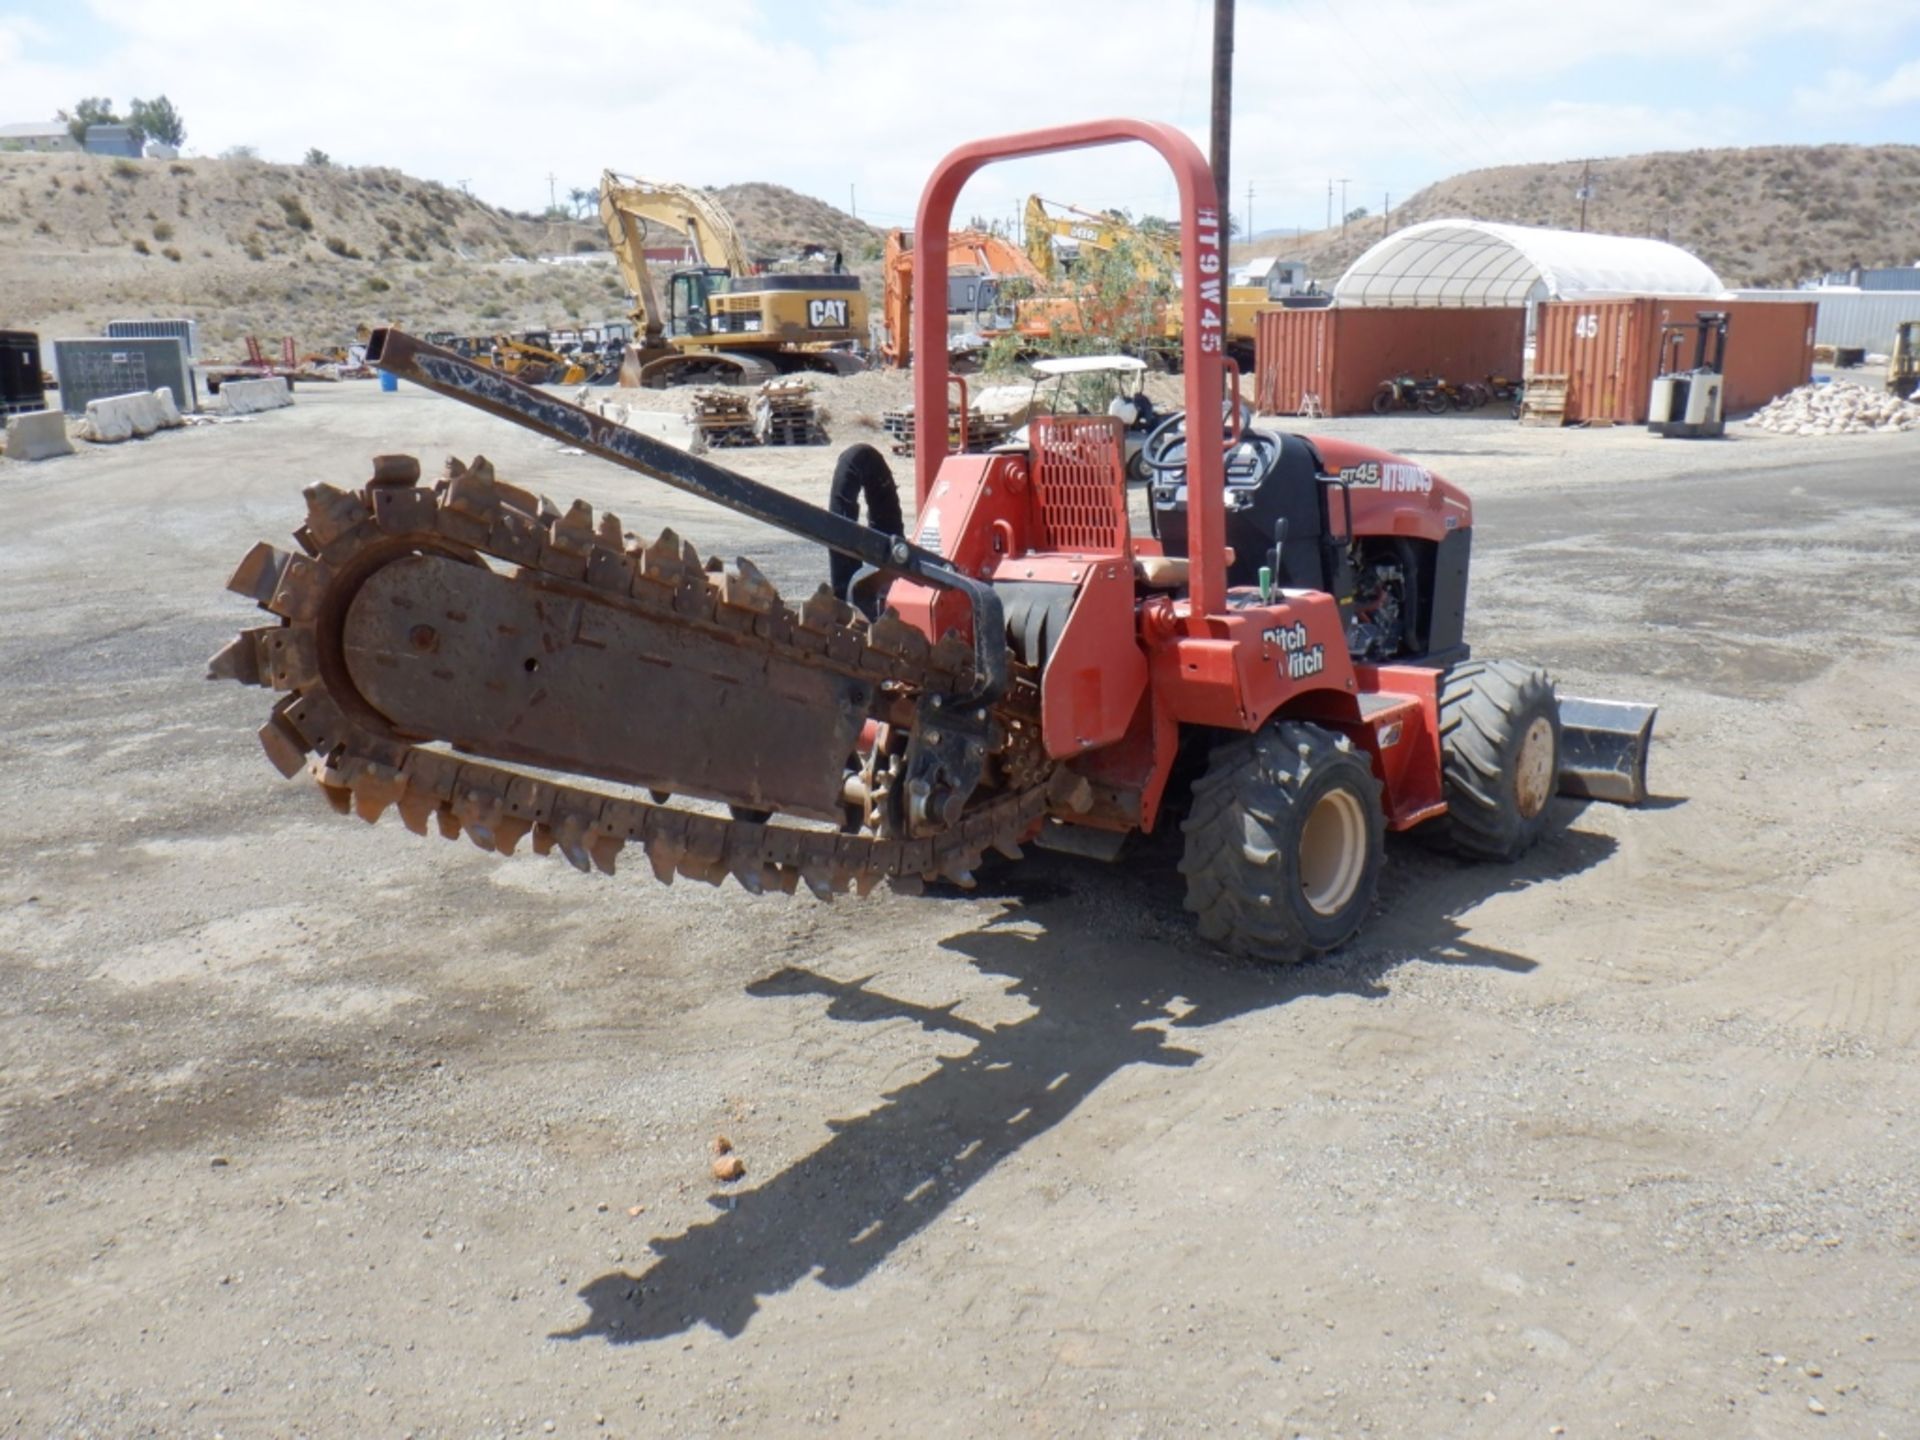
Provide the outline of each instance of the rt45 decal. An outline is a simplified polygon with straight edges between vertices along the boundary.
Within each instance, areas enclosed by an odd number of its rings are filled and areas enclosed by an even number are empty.
[[[808,302],[808,327],[813,328],[846,328],[848,321],[848,302],[843,299],[813,299]]]

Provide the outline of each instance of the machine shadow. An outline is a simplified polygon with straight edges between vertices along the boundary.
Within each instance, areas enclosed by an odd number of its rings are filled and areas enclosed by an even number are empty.
[[[1489,896],[1576,874],[1611,854],[1613,840],[1561,827],[1516,866],[1464,865],[1411,844],[1390,846],[1384,912],[1359,943],[1309,964],[1277,968],[1240,964],[1192,939],[1172,865],[1155,853],[1116,867],[1041,852],[987,880],[986,892],[1008,902],[1003,915],[944,944],[1032,1006],[1018,1021],[985,1027],[955,1013],[957,1006],[924,1006],[801,967],[786,966],[747,987],[759,997],[824,996],[828,1019],[853,1023],[907,1019],[930,1033],[970,1041],[966,1053],[939,1057],[928,1074],[886,1094],[873,1111],[833,1125],[833,1138],[792,1166],[734,1197],[731,1207],[681,1233],[651,1242],[658,1258],[640,1274],[615,1269],[579,1290],[589,1312],[580,1325],[551,1337],[629,1343],[677,1336],[704,1324],[729,1337],[743,1333],[764,1300],[813,1277],[835,1290],[853,1287],[1013,1153],[1059,1124],[1108,1079],[1132,1065],[1188,1068],[1203,1057],[1181,1039],[1235,1017],[1309,998],[1335,995],[1384,996],[1387,972],[1413,959],[1527,972],[1533,960],[1473,943],[1459,916]],[[1111,944],[1062,939],[1107,935]]]

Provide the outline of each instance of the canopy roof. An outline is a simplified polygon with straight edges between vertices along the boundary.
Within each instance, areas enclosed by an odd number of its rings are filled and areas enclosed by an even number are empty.
[[[1460,219],[1443,219],[1412,225],[1375,244],[1355,260],[1333,288],[1336,305],[1375,307],[1517,307],[1533,301],[1605,294],[1647,294],[1667,296],[1719,296],[1725,287],[1710,267],[1689,252],[1662,241]]]
[[[1037,376],[1050,376],[1108,371],[1143,372],[1147,369],[1146,363],[1137,357],[1122,355],[1097,355],[1048,358],[1032,361],[1032,371]]]

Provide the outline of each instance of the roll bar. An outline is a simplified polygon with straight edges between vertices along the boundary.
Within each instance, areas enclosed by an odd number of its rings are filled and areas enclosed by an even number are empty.
[[[1160,153],[1173,172],[1179,190],[1185,404],[1189,417],[1221,414],[1225,332],[1226,270],[1216,186],[1208,162],[1185,132],[1165,123],[1116,118],[1030,131],[971,142],[950,152],[936,167],[922,195],[916,219],[912,343],[916,424],[916,500],[924,507],[946,450],[947,340],[945,329],[948,278],[947,247],[954,203],[965,182],[983,166],[997,161],[1130,142],[1146,143]],[[1224,454],[1217,446],[1189,444],[1190,610],[1195,620],[1225,609]]]

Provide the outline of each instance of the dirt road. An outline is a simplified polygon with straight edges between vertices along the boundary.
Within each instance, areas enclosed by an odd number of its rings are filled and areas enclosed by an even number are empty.
[[[1192,941],[1164,847],[1109,868],[1042,855],[966,900],[792,901],[574,872],[334,818],[307,783],[282,783],[258,754],[259,693],[200,681],[203,660],[255,612],[219,585],[254,539],[285,537],[311,481],[357,484],[373,451],[488,453],[504,477],[765,556],[783,584],[813,580],[817,559],[419,392],[381,397],[370,386],[302,395],[295,410],[32,467],[1,462],[0,585],[0,1431],[31,1435],[783,1435],[810,1430],[926,1435],[1908,1436],[1920,1432],[1920,970],[1920,766],[1909,738],[1920,695],[1920,521],[1913,436],[1663,445],[1637,433],[1542,434],[1494,421],[1333,423],[1415,451],[1479,496],[1471,638],[1481,652],[1546,661],[1568,691],[1658,700],[1657,805],[1635,812],[1559,801],[1561,828],[1518,866],[1464,866],[1394,841],[1379,909],[1359,942],[1324,962],[1278,973],[1233,965]],[[828,468],[820,453],[751,463],[817,498]],[[709,1180],[709,1141],[724,1133],[748,1166],[738,1186]]]

